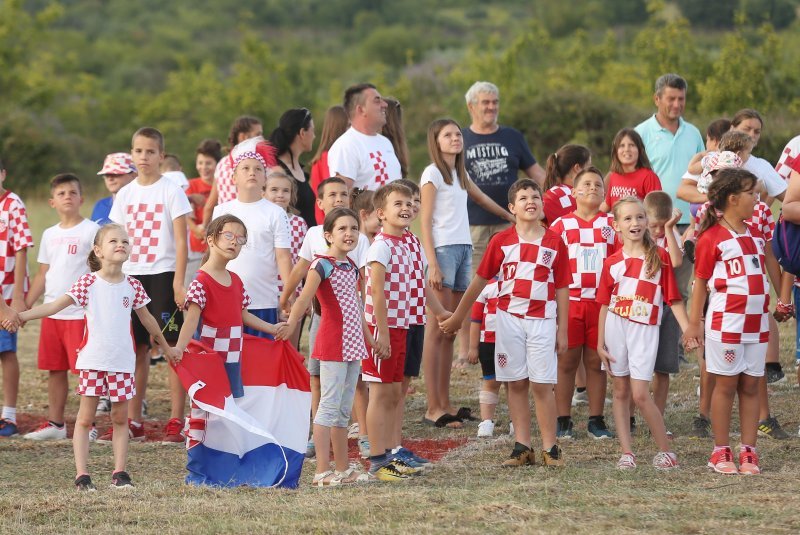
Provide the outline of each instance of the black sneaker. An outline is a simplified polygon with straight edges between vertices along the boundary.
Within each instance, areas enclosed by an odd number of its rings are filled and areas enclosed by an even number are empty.
[[[91,480],[90,475],[84,474],[77,478],[74,483],[77,490],[79,491],[94,492],[96,491],[96,487]]]
[[[691,438],[711,438],[712,434],[710,421],[705,417],[701,415],[698,415],[693,418],[692,427],[692,431],[687,435]]]
[[[588,422],[587,428],[589,436],[597,440],[600,440],[608,438],[613,438],[613,435],[606,425],[603,415],[598,417],[590,418]]]
[[[571,440],[575,438],[574,431],[574,425],[571,418],[564,420],[560,418],[557,421],[556,438],[563,440]]]
[[[771,384],[785,382],[786,378],[784,373],[781,368],[777,368],[767,367],[765,370],[767,384]]]
[[[771,416],[766,419],[759,421],[758,426],[758,435],[761,436],[773,439],[782,440],[790,438],[790,437],[781,427],[777,419]]]
[[[128,473],[124,471],[120,471],[112,474],[112,479],[111,488],[131,488],[134,486]]]

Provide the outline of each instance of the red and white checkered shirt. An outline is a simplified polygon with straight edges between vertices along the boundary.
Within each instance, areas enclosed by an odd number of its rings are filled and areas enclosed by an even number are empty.
[[[533,242],[525,241],[518,235],[515,226],[495,235],[489,243],[476,275],[489,280],[500,274],[500,284],[498,308],[518,317],[535,319],[555,318],[557,309],[555,298],[556,289],[568,287],[571,281],[568,252],[566,247],[560,236],[546,228],[542,237]]]
[[[299,253],[305,237],[308,231],[308,226],[304,219],[297,214],[288,214],[289,225],[290,251],[292,258],[292,265],[296,264],[299,257]],[[278,274],[278,294],[282,293],[283,289],[283,284]],[[295,290],[298,297],[302,289],[302,281]]]
[[[376,262],[385,266],[384,294],[387,308],[387,323],[389,328],[396,328],[407,329],[409,325],[409,311],[411,303],[410,284],[413,267],[412,257],[402,238],[380,232],[375,237],[367,253],[367,282],[365,312],[365,318],[369,326],[378,326],[372,296],[372,264]]]
[[[775,167],[776,172],[783,178],[788,181],[792,171],[800,173],[800,136],[796,136],[789,141],[782,152],[778,162]]]
[[[772,241],[775,228],[775,222],[771,210],[767,204],[762,201],[758,201],[755,206],[753,213],[750,219],[744,221],[750,225],[750,226],[759,230],[767,241]],[[710,207],[710,203],[706,201],[698,210],[696,216],[696,224],[698,229],[703,217]]]
[[[713,340],[734,344],[767,342],[769,338],[769,290],[765,268],[765,238],[759,230],[746,223],[746,233],[738,235],[717,223],[700,235],[697,240],[695,270],[696,278],[706,280],[710,293],[705,325],[706,336]]]
[[[495,343],[496,323],[496,317],[499,288],[500,283],[496,280],[490,280],[479,295],[474,304],[472,310],[471,321],[481,325],[480,338],[480,342],[491,343]]]
[[[647,278],[645,257],[629,257],[622,248],[605,260],[597,293],[597,302],[608,306],[608,311],[634,322],[649,325],[660,325],[663,314],[663,306],[665,302],[670,305],[681,298],[674,275],[668,253],[662,248],[657,248],[663,266],[652,277]]]
[[[412,261],[412,273],[410,281],[410,296],[411,302],[409,310],[409,321],[410,325],[426,325],[426,299],[425,290],[426,286],[425,271],[427,264],[426,258],[420,240],[411,231],[406,230],[403,235],[403,242],[407,247],[411,255]]]
[[[572,282],[570,286],[570,301],[590,300],[594,302],[604,260],[616,251],[619,245],[612,223],[613,219],[611,215],[600,212],[591,220],[584,220],[572,213],[559,218],[552,223],[550,230],[561,236],[568,249],[570,270],[572,275]]]
[[[25,206],[21,199],[14,193],[7,191],[0,198],[0,264],[2,264],[2,295],[9,305],[12,298],[15,281],[14,274],[16,263],[16,253],[26,248],[33,246],[33,241],[27,218]],[[28,291],[28,280],[26,276],[22,282],[24,292]]]
[[[543,208],[545,219],[548,223],[552,224],[558,218],[575,211],[577,207],[576,202],[572,194],[572,188],[566,185],[563,184],[554,186],[545,192],[543,199]]]
[[[220,204],[236,199],[238,197],[238,193],[233,176],[233,160],[229,153],[219,161],[215,169],[214,176],[215,181],[218,192],[218,199],[217,203]]]

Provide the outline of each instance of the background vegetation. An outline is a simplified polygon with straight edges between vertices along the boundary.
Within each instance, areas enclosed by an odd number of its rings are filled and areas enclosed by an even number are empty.
[[[539,159],[570,140],[590,145],[599,164],[606,165],[610,142],[617,129],[637,123],[652,112],[652,83],[661,72],[681,72],[690,82],[687,117],[703,129],[709,120],[752,106],[766,115],[766,129],[757,153],[774,162],[787,139],[800,132],[800,78],[795,53],[800,47],[797,14],[799,0],[651,0],[443,0],[433,3],[423,0],[204,0],[163,2],[159,0],[0,0],[0,156],[9,169],[10,187],[27,193],[40,192],[53,174],[69,170],[87,177],[97,172],[106,153],[129,148],[129,136],[139,125],[153,125],[165,131],[168,151],[180,155],[188,175],[193,175],[193,149],[203,137],[225,138],[232,118],[245,112],[262,117],[268,132],[284,109],[302,106],[312,109],[320,126],[326,107],[339,102],[345,86],[365,79],[376,83],[383,94],[397,96],[403,104],[414,173],[428,163],[424,141],[427,123],[446,114],[466,124],[468,119],[462,95],[474,80],[489,79],[501,87],[501,122],[521,128]]]

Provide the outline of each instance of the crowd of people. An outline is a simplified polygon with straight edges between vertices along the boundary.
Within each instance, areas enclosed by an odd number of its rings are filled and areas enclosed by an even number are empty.
[[[476,82],[464,95],[471,122],[464,129],[453,119],[434,119],[426,133],[430,164],[412,181],[399,101],[383,97],[373,84],[348,87],[341,104],[327,110],[317,150],[307,171],[300,158],[314,149],[315,122],[308,108],[288,109],[265,140],[262,120],[245,115],[232,122],[226,156],[217,140],[203,140],[196,150],[197,179],[188,180],[157,129],[143,126],[133,134],[131,152],[109,153],[99,171],[111,196],[98,201],[89,220],[81,217],[82,181],[69,172],[52,178],[49,201],[60,222],[44,231],[37,258],[39,269],[28,288],[25,256],[33,242],[22,199],[1,187],[7,173],[0,163],[0,215],[4,274],[0,350],[4,387],[0,437],[17,436],[16,407],[19,379],[15,331],[26,322],[43,317],[37,367],[48,372],[48,419],[23,437],[32,440],[65,439],[69,371],[77,373],[80,405],[73,434],[77,489],[95,490],[88,467],[89,441],[113,444],[112,487],[132,486],[126,467],[128,441],[141,441],[152,346],[176,365],[193,338],[215,350],[224,363],[234,399],[244,395],[239,361],[244,333],[289,342],[298,348],[307,323],[312,432],[305,456],[317,458],[314,486],[400,481],[422,474],[433,464],[403,446],[404,407],[412,379],[423,373],[427,403],[422,422],[447,430],[478,420],[477,437],[494,437],[501,388],[505,388],[514,446],[502,466],[565,465],[560,442],[577,437],[572,405],[588,401],[587,435],[619,441],[618,469],[636,469],[632,440],[637,408],[655,442],[654,468],[668,471],[680,465],[665,423],[670,380],[689,350],[697,354],[701,372],[698,411],[689,434],[715,442],[707,465],[720,474],[759,474],[756,437],[788,438],[769,408],[767,383],[785,379],[779,361],[777,322],[791,319],[800,285],[781,269],[772,251],[773,201],[783,201],[785,220],[800,224],[800,135],[789,142],[775,167],[751,154],[765,124],[751,108],[711,123],[705,137],[682,117],[689,87],[681,76],[666,73],[655,82],[655,113],[637,126],[621,128],[613,140],[609,172],[596,169],[587,146],[565,144],[539,165],[520,131],[499,124],[499,89],[489,82]],[[192,447],[207,439],[203,412],[193,402],[188,417],[185,387],[170,367],[170,414],[162,442]],[[480,363],[479,416],[451,404],[451,369]],[[738,394],[741,437],[737,457],[730,445],[732,406]],[[347,437],[355,437],[367,468],[348,459]],[[604,422],[608,379],[612,382],[614,431]],[[94,417],[109,412],[112,426],[98,434]],[[542,445],[533,447],[531,396]],[[770,311],[770,282],[779,296],[774,318]],[[419,216],[419,237],[411,229]]]

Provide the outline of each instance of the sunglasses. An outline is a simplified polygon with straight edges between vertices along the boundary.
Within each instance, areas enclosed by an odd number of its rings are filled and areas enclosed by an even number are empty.
[[[238,245],[242,246],[246,244],[247,240],[246,236],[239,236],[232,232],[228,231],[223,231],[218,234],[226,240],[230,242],[234,242]]]

